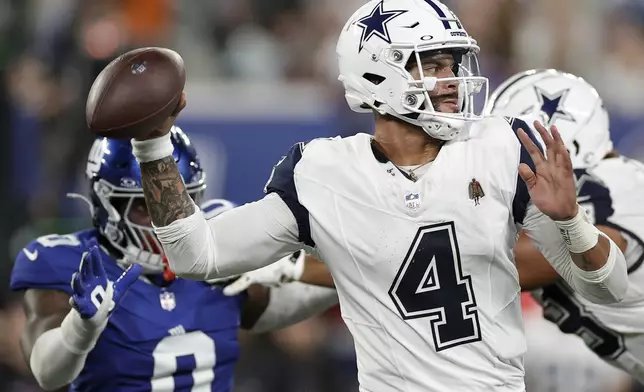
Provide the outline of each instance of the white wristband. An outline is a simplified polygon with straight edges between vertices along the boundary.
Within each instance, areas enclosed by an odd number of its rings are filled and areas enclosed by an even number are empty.
[[[578,212],[572,219],[565,221],[554,221],[560,232],[565,242],[567,247],[571,253],[581,254],[591,249],[596,246],[599,240],[599,231],[587,218],[585,210],[582,206],[578,206]]]
[[[131,143],[133,148],[133,154],[139,163],[155,161],[171,156],[174,150],[171,140],[171,134],[169,133],[160,137],[152,139],[140,141],[132,139]]]
[[[76,310],[72,309],[62,321],[60,329],[62,337],[62,342],[69,351],[77,355],[85,354],[91,351],[94,347],[100,335],[107,324],[107,318],[101,325],[93,325],[91,321],[82,319]]]

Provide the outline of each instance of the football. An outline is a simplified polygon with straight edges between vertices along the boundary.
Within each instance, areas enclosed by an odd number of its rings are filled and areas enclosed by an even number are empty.
[[[108,64],[96,78],[89,92],[86,104],[86,119],[89,129],[97,135],[111,138],[124,139],[144,136],[156,127],[160,126],[172,113],[179,103],[185,84],[186,78],[183,60],[179,54],[172,50],[164,48],[148,47],[133,50],[122,55]]]

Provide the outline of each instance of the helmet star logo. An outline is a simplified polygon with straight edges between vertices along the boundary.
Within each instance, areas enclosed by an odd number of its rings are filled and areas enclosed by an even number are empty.
[[[387,26],[387,23],[399,16],[407,12],[406,10],[393,10],[383,11],[383,2],[381,1],[371,12],[369,15],[359,19],[356,23],[358,27],[362,28],[362,33],[359,45],[359,52],[361,51],[365,43],[374,36],[376,36],[388,43],[392,43]]]
[[[538,104],[532,109],[538,109],[544,121],[544,126],[550,127],[559,119],[576,122],[575,118],[573,117],[571,113],[567,111],[563,105],[569,92],[569,89],[564,90],[551,94],[535,86],[535,90],[538,100]]]

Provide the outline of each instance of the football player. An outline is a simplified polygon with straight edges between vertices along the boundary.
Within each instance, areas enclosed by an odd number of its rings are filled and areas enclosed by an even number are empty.
[[[86,200],[91,208],[95,228],[68,235],[48,235],[31,242],[18,255],[11,277],[11,288],[24,291],[25,310],[28,322],[21,342],[24,354],[38,383],[45,389],[51,390],[70,384],[71,391],[232,391],[234,369],[239,353],[237,337],[239,327],[255,332],[262,332],[294,324],[337,303],[336,291],[295,282],[275,287],[252,286],[237,295],[224,296],[222,285],[175,278],[164,265],[164,254],[150,224],[150,216],[142,193],[139,166],[134,159],[130,141],[98,138],[90,153],[86,171],[91,187],[91,200]],[[214,216],[232,208],[232,203],[223,200],[199,203],[205,187],[205,177],[195,151],[185,133],[175,127],[170,134],[177,169],[188,196],[201,206],[206,215]],[[297,257],[287,257],[270,266],[288,280],[296,280],[302,273],[305,255],[300,252]]]
[[[333,274],[344,320],[354,338],[361,391],[524,391],[523,357],[525,350],[518,277],[512,254],[519,224],[562,277],[591,302],[616,303],[625,297],[628,281],[624,256],[615,243],[589,223],[576,201],[575,183],[569,156],[555,127],[550,131],[537,124],[549,154],[546,160],[529,126],[519,119],[483,116],[475,107],[474,99],[481,91],[487,93],[487,79],[477,73],[477,42],[468,35],[455,14],[436,0],[371,0],[354,13],[341,31],[337,49],[341,82],[352,110],[375,113],[375,133],[298,143],[277,163],[265,188],[267,195],[261,200],[242,206],[207,220],[182,186],[167,134],[173,118],[132,143],[141,168],[143,187],[155,228],[173,270],[181,276],[203,280],[240,273],[267,265],[266,254],[281,258],[305,244],[317,248]]]
[[[552,69],[524,71],[509,78],[492,94],[487,110],[493,114],[524,115],[540,119],[544,124],[556,125],[570,153],[576,177],[578,203],[585,208],[593,223],[622,249],[627,262],[630,285],[624,300],[617,305],[604,305],[593,303],[571,290],[533,246],[529,238],[522,235],[516,246],[516,262],[522,289],[529,290],[544,287],[531,293],[543,305],[545,317],[558,325],[562,332],[578,334],[591,349],[602,358],[628,372],[644,384],[644,269],[640,268],[644,260],[644,206],[640,200],[644,191],[644,164],[622,156],[614,150],[610,135],[608,114],[597,91],[582,78]]]

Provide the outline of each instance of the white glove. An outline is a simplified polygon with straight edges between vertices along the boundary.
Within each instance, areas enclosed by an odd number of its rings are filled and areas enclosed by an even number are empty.
[[[306,252],[300,250],[269,265],[253,271],[242,274],[237,280],[226,286],[223,290],[224,295],[229,296],[234,296],[244,291],[253,284],[261,284],[267,286],[277,287],[284,283],[298,281],[301,277],[304,269]]]

